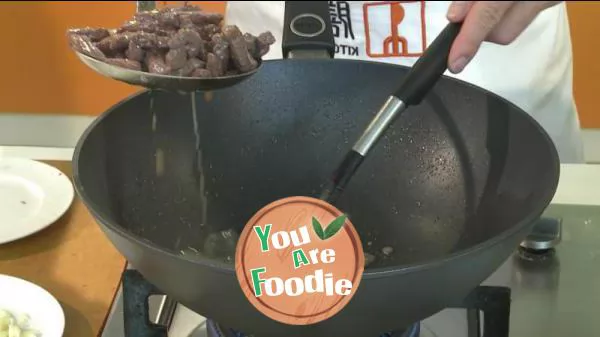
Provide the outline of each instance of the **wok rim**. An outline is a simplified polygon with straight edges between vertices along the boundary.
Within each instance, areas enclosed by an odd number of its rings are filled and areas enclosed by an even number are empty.
[[[370,269],[363,272],[363,279],[374,279],[418,272],[438,267],[500,244],[526,227],[532,225],[535,219],[539,217],[550,204],[557,190],[560,177],[560,162],[557,149],[547,131],[526,111],[503,97],[488,90],[457,78],[443,74],[441,80],[481,92],[493,97],[523,116],[529,121],[546,143],[550,152],[550,159],[555,163],[551,168],[554,180],[550,189],[540,200],[530,214],[498,234],[469,247],[455,252],[424,261]],[[138,97],[150,93],[150,89],[144,89],[130,95],[113,105],[97,117],[85,130],[80,137],[75,147],[72,160],[73,178],[75,189],[81,200],[95,218],[96,222],[117,233],[121,236],[145,248],[174,259],[212,269],[213,271],[228,274],[235,276],[235,265],[221,263],[217,260],[200,256],[192,258],[167,249],[127,230],[123,227],[111,221],[90,198],[82,183],[79,172],[79,159],[81,151],[88,137],[105,118],[128,102]],[[378,66],[400,68],[407,71],[411,68],[407,66],[370,61],[347,59],[276,59],[263,61],[262,68],[266,68],[270,64],[285,62],[307,63],[312,62],[334,62],[352,64],[372,64]]]

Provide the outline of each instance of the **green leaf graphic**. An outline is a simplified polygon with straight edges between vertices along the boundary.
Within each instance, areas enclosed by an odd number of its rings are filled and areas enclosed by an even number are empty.
[[[322,240],[324,240],[324,232],[321,225],[318,220],[314,217],[313,216],[312,221],[313,228],[317,236]]]
[[[331,222],[326,228],[324,234],[324,239],[327,239],[333,237],[343,226],[347,217],[345,214],[340,216]]]

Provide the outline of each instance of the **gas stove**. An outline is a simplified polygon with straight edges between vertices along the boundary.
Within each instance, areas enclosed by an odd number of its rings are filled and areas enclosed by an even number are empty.
[[[382,332],[381,337],[529,337],[600,336],[600,320],[595,318],[594,312],[600,305],[600,292],[595,291],[600,285],[600,270],[597,266],[600,259],[600,207],[571,205],[550,205],[535,229],[507,261],[456,308],[448,308],[409,327],[398,331]],[[101,337],[254,337],[223,326],[165,298],[135,270],[130,268],[124,272],[122,284]],[[127,324],[129,333],[125,334]]]

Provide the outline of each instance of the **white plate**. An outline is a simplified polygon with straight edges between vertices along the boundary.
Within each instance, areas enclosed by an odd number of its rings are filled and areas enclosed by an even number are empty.
[[[35,233],[47,227],[57,221],[69,208],[74,198],[74,188],[69,178],[59,170],[47,164],[29,159],[17,158],[0,158],[0,244],[20,239]]]
[[[65,318],[63,310],[58,301],[49,293],[44,289],[37,285],[22,279],[6,275],[0,275],[0,310],[6,310],[14,316],[25,314],[29,317],[29,328],[37,331],[41,337],[62,337],[65,325]]]

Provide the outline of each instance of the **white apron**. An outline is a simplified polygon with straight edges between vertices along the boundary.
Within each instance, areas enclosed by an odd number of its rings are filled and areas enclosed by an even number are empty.
[[[572,53],[566,6],[564,2],[541,13],[516,41],[506,47],[485,42],[476,56],[461,74],[447,74],[486,89],[503,97],[525,110],[543,126],[555,143],[562,163],[584,163],[580,126],[572,92]],[[329,1],[330,13],[333,25],[336,47],[336,58],[358,59],[398,64],[411,66],[422,52],[447,24],[446,14],[450,1],[395,1],[391,2]],[[282,59],[281,44],[285,2],[273,1],[258,1],[252,2],[228,1],[226,13],[226,23],[238,25],[242,31],[257,34],[269,29],[278,40],[264,59]],[[391,43],[395,40],[404,43]]]

